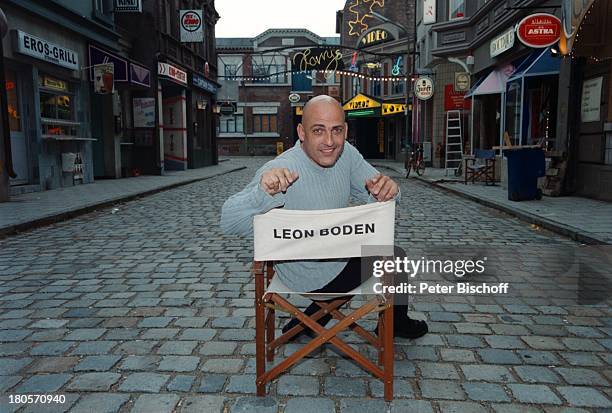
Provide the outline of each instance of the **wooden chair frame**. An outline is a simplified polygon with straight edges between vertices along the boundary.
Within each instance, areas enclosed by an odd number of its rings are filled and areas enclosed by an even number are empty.
[[[376,296],[346,316],[337,309],[351,300],[351,296],[342,296],[325,301],[313,300],[320,308],[314,315],[308,316],[298,309],[277,293],[266,293],[266,288],[270,283],[274,275],[273,262],[254,261],[252,270],[255,280],[256,334],[256,380],[257,396],[266,395],[266,385],[303,358],[324,344],[329,342],[383,382],[384,388],[384,399],[390,402],[393,398],[393,366],[394,358],[393,335],[393,300],[389,297]],[[266,372],[266,361],[273,362],[275,350],[306,328],[316,332],[316,337]],[[349,328],[376,348],[378,352],[377,365],[336,336]],[[301,323],[275,339],[275,311],[286,312],[297,318]],[[378,338],[355,323],[368,314],[378,312]],[[316,321],[328,313],[338,321],[332,328],[324,328]]]
[[[473,185],[476,180],[483,180],[486,185],[495,185],[495,166],[496,158],[481,158],[477,156],[464,157],[465,163],[465,175],[464,182],[467,186],[468,181],[471,181]]]

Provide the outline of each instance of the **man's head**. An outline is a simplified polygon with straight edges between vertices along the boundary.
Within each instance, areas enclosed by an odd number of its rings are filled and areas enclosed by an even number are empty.
[[[304,151],[314,162],[323,167],[330,167],[335,164],[342,152],[347,134],[348,127],[344,119],[344,112],[342,107],[338,101],[331,97],[326,95],[319,95],[308,101],[303,110],[302,121],[298,126],[297,131]]]

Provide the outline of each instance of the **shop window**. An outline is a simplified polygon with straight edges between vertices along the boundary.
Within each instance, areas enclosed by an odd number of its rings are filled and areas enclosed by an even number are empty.
[[[465,0],[448,0],[449,9],[449,20],[459,19],[465,17]]]
[[[220,133],[244,133],[244,119],[243,115],[235,115],[233,116],[221,116],[220,123]]]
[[[8,70],[5,75],[5,87],[7,98],[7,103],[9,126],[11,132],[20,132],[22,128],[21,121],[21,112],[18,98],[16,76],[14,71]]]
[[[253,117],[253,132],[257,133],[258,132],[277,132],[277,114],[254,114]]]
[[[48,76],[43,75],[39,79],[39,94],[40,112],[43,137],[47,138],[56,136],[60,137],[76,137],[78,134],[78,128],[79,124],[75,122],[76,118],[75,113],[75,97],[70,84],[71,83]]]

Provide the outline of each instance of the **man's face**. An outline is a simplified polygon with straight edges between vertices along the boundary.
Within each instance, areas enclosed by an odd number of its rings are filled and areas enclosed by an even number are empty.
[[[298,133],[304,152],[318,165],[324,167],[330,167],[335,164],[342,152],[347,134],[347,125],[344,119],[344,114],[342,108],[338,105],[324,101],[320,102],[312,102],[304,113],[302,123],[298,125]]]

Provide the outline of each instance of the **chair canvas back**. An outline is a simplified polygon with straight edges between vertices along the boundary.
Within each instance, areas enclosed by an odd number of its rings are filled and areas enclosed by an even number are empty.
[[[326,210],[315,210],[309,211],[276,209],[254,217],[254,261],[275,261],[344,258],[382,255],[387,256],[393,255],[395,216],[395,201],[380,202],[360,206]]]

